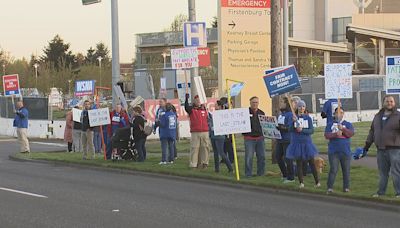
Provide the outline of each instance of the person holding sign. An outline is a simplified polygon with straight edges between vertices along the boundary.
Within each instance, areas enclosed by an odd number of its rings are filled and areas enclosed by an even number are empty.
[[[291,135],[290,143],[287,149],[286,156],[287,159],[295,160],[296,162],[298,178],[300,183],[300,188],[304,188],[304,183],[303,176],[304,178],[303,163],[306,161],[309,165],[313,174],[315,182],[315,187],[320,187],[320,183],[319,178],[314,162],[314,158],[318,153],[317,149],[312,141],[311,136],[314,132],[313,122],[310,116],[306,112],[306,105],[304,101],[300,100],[297,104],[296,114],[289,123],[289,130],[292,134]]]
[[[66,113],[66,122],[64,132],[64,141],[67,142],[67,146],[68,148],[67,152],[69,152],[71,153],[73,149],[72,147],[73,143],[72,133],[73,125],[73,115],[72,110],[71,110]]]
[[[282,138],[277,140],[277,143],[275,148],[276,152],[276,159],[282,174],[283,180],[284,178],[284,183],[294,182],[294,178],[293,161],[286,158],[286,150],[290,143],[289,122],[293,118],[293,114],[290,107],[289,100],[287,97],[282,97],[280,104],[280,109],[281,113],[278,118],[278,124],[277,129],[280,131]]]
[[[81,122],[75,121],[73,121],[72,139],[73,145],[73,151],[76,152],[81,152],[82,150],[82,143],[81,139],[82,133],[82,126]],[[75,106],[74,109],[79,110],[79,106]],[[77,114],[78,119],[80,118],[78,113],[78,116]]]
[[[185,110],[188,114],[190,119],[191,143],[189,167],[194,168],[208,168],[209,158],[210,147],[209,149],[210,142],[208,132],[209,131],[208,124],[208,113],[205,106],[201,104],[200,99],[198,95],[195,96],[193,102],[193,106],[189,106],[189,99],[190,95],[186,93],[185,102]]]
[[[90,101],[86,100],[84,102],[84,109],[82,112],[81,118],[82,128],[81,127],[82,132],[81,139],[82,143],[83,155],[83,160],[90,159],[94,159],[94,146],[93,139],[94,135],[92,126],[90,127],[88,110],[91,110],[91,105]],[[87,158],[90,153],[91,157]]]
[[[16,104],[16,108],[15,113],[16,114],[15,118],[13,122],[13,127],[16,127],[17,129],[18,141],[20,145],[20,152],[23,153],[29,153],[30,149],[29,142],[27,137],[28,121],[29,114],[28,110],[24,107],[24,105],[22,101],[18,101]]]
[[[111,123],[108,128],[108,132],[109,142],[111,142],[111,138],[119,128],[123,128],[129,125],[129,118],[126,112],[122,109],[122,105],[121,104],[117,104],[115,108],[115,110],[111,111],[110,114]],[[112,145],[109,144],[106,155],[107,159],[111,159],[112,149]]]
[[[328,149],[328,153],[330,168],[327,184],[327,193],[329,194],[333,192],[333,187],[334,183],[338,170],[339,162],[342,168],[343,180],[343,192],[350,192],[350,170],[351,154],[350,139],[354,134],[354,129],[351,123],[344,120],[343,121],[344,111],[342,108],[336,108],[334,116],[334,120],[326,126],[325,133],[325,138],[329,140]]]
[[[208,119],[209,127],[209,132],[212,146],[214,154],[214,158],[215,172],[219,174],[220,168],[219,169],[220,164],[219,157],[220,155],[223,161],[226,165],[229,173],[233,172],[232,164],[230,160],[225,153],[224,149],[226,136],[222,135],[216,136],[214,133],[213,118],[211,113],[209,113],[209,121]],[[223,101],[219,100],[218,99],[216,107],[215,105],[215,110],[219,110],[223,109]]]
[[[379,173],[379,187],[377,192],[372,197],[379,197],[385,195],[390,173],[392,176],[396,198],[400,198],[400,121],[400,113],[397,109],[393,95],[386,95],[384,99],[384,107],[375,115],[365,144],[363,157],[366,155],[373,142],[377,148],[377,161]]]
[[[255,96],[250,99],[250,106],[249,110],[250,114],[251,132],[243,134],[244,138],[245,150],[245,173],[246,177],[252,177],[253,159],[254,153],[256,153],[257,161],[257,175],[262,177],[265,173],[265,143],[262,129],[259,118],[259,115],[266,115],[263,111],[258,108],[259,104],[259,98]]]

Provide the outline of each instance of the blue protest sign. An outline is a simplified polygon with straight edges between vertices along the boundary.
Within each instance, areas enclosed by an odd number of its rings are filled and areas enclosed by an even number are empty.
[[[244,87],[244,83],[236,83],[238,84],[233,84],[230,90],[230,95],[231,97],[235,97],[235,96],[239,95],[239,94],[243,88]]]
[[[293,65],[279,70],[274,71],[271,73],[264,76],[264,81],[271,98],[272,97],[284,94],[292,91],[297,89],[301,87],[297,72],[294,66]]]
[[[90,95],[94,95],[95,85],[95,81],[93,80],[89,80],[85,81],[76,81],[75,88],[75,96],[80,97]]]

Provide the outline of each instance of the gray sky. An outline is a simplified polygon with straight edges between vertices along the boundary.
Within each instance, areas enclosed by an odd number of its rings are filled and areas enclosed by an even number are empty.
[[[102,40],[111,50],[111,19],[110,0],[103,0],[99,4],[83,6],[80,0],[0,0],[0,46],[16,58],[28,57],[32,54],[41,54],[48,41],[58,34],[67,42],[71,44],[71,49],[74,53],[79,52],[85,54],[87,49]],[[169,26],[175,15],[182,13],[187,14],[187,0],[119,0],[120,58],[122,62],[129,62],[134,56],[135,34],[160,31]],[[197,21],[205,21],[209,25],[212,17],[217,15],[217,0],[196,0]]]

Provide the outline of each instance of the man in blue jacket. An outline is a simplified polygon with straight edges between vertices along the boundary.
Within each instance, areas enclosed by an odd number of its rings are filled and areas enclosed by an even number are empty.
[[[20,152],[23,153],[28,153],[30,152],[30,148],[29,143],[27,136],[28,122],[29,113],[27,109],[24,106],[22,101],[18,101],[16,105],[17,110],[15,112],[16,115],[14,120],[13,127],[17,127],[17,131],[18,141],[20,145]]]

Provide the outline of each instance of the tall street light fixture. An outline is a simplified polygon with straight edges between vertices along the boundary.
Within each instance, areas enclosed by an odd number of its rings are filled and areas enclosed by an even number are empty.
[[[36,63],[33,65],[35,69],[35,88],[37,88],[37,84],[38,70],[39,65],[40,64]]]
[[[102,86],[102,59],[103,59],[100,55],[97,59],[99,63],[99,67],[100,77],[99,82],[101,88]]]

